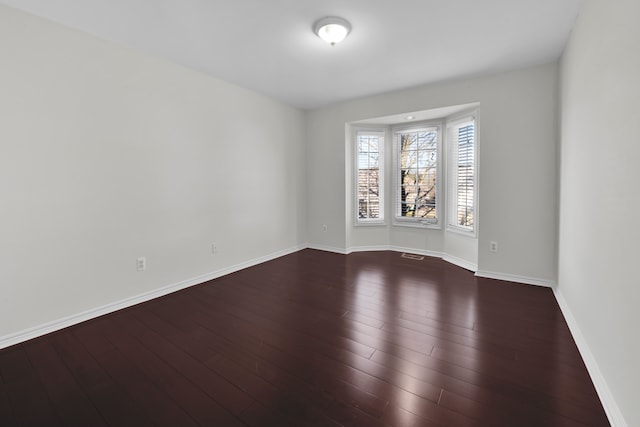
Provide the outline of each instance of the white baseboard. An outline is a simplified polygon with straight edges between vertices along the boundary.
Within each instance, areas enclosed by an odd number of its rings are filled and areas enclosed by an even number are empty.
[[[305,248],[335,253],[346,255],[349,253],[346,249],[335,247],[321,245],[315,244],[306,244]]]
[[[592,380],[595,388],[604,408],[606,414],[612,427],[628,427],[628,426],[599,367],[593,354],[590,349],[584,336],[564,297],[559,289],[555,288],[554,294],[574,339]]]
[[[471,271],[477,270],[477,266],[464,260],[437,252],[392,246],[354,247],[347,250],[338,248],[319,245],[309,244],[294,247],[244,262],[152,291],[66,317],[15,333],[0,337],[0,349],[8,347],[106,314],[144,302],[248,268],[298,251],[306,248],[320,250],[342,254],[348,254],[354,252],[390,250],[397,252],[404,252],[439,258]],[[596,361],[564,297],[552,281],[501,273],[482,271],[476,271],[475,276],[547,287],[554,288],[554,294],[564,316],[603,405],[612,427],[629,427],[626,422]]]
[[[476,271],[475,275],[478,277],[494,279],[498,280],[507,281],[531,285],[546,287],[551,288],[555,288],[556,285],[554,281],[549,280],[545,279],[514,275],[505,273],[500,273],[485,271],[479,270],[481,271]]]
[[[443,253],[435,251],[424,250],[412,248],[403,247],[393,246],[389,246],[389,250],[402,253],[407,253],[421,255],[429,257],[438,258],[443,259]]]
[[[392,251],[402,253],[408,253],[430,257],[442,259],[445,261],[470,271],[475,272],[477,269],[477,265],[457,257],[452,256],[435,251],[424,250],[390,245],[362,246],[351,247],[345,250],[336,248],[313,245],[306,246],[311,249],[317,249],[342,254],[348,254],[358,252],[383,251]]]
[[[367,252],[386,251],[391,250],[389,245],[376,245],[374,246],[363,246],[351,247],[347,249],[347,253],[363,252]]]
[[[392,251],[402,253],[408,253],[425,256],[438,258],[442,258],[443,253],[432,251],[424,250],[413,248],[409,248],[390,245],[377,245],[375,246],[359,246],[351,247],[347,249],[347,253],[361,252],[374,251]]]
[[[546,287],[551,288],[555,288],[555,282],[550,280],[508,274],[477,270],[477,264],[441,252],[402,247],[390,245],[360,246],[352,247],[344,249],[313,244],[309,244],[306,248],[320,250],[342,254],[348,254],[356,252],[373,251],[383,251],[387,250],[397,252],[403,252],[443,259],[445,261],[475,273],[475,276],[493,279]]]
[[[197,277],[189,279],[148,292],[134,296],[73,315],[62,318],[15,333],[0,337],[0,349],[8,347],[76,324],[107,314],[141,303],[193,286],[224,276],[243,269],[269,261],[304,249],[307,245],[301,245],[244,262]]]
[[[443,260],[450,263],[470,271],[475,273],[477,270],[477,264],[475,264],[457,257],[452,256],[445,253],[442,257]]]
[[[427,256],[431,257],[442,258],[442,253],[438,252],[422,250],[413,248],[407,248],[389,245],[359,246],[350,247],[345,249],[314,244],[308,244],[306,247],[310,249],[320,250],[330,252],[346,255],[353,253],[360,252],[390,251],[399,252],[403,252]]]

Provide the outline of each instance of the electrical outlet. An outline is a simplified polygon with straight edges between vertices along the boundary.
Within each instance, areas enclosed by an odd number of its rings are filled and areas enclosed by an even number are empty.
[[[136,267],[137,271],[145,271],[146,269],[146,257],[138,257],[136,261]]]
[[[498,252],[498,243],[495,241],[491,241],[489,244],[489,248],[490,252],[494,252],[494,253]]]
[[[218,251],[217,243],[212,243],[211,248],[211,250],[212,254],[216,254]]]
[[[328,231],[328,228],[326,224],[323,224],[322,228],[325,233]]]

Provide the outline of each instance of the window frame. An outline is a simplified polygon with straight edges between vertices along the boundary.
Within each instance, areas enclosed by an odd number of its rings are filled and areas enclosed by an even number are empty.
[[[448,119],[446,123],[446,133],[445,133],[447,152],[446,166],[447,172],[447,210],[446,214],[447,220],[446,230],[475,238],[477,236],[478,212],[478,185],[479,121],[478,116],[480,111],[476,110],[459,114]],[[458,157],[457,153],[458,149],[458,144],[457,137],[453,135],[453,129],[457,129],[463,124],[473,122],[474,126],[473,135],[473,197],[472,201],[473,221],[472,226],[465,226],[457,224],[458,204]]]
[[[386,225],[385,182],[385,176],[386,172],[385,163],[385,159],[387,132],[387,126],[373,126],[361,127],[359,126],[352,128],[353,134],[352,138],[353,144],[353,172],[352,186],[354,194],[352,198],[353,204],[353,211],[354,225],[359,226],[375,226]],[[378,149],[378,189],[379,211],[379,218],[374,219],[364,218],[360,218],[359,213],[360,206],[358,194],[359,182],[359,160],[358,156],[359,152],[358,139],[361,134],[378,135],[381,139]]]
[[[398,226],[423,228],[434,229],[442,229],[442,223],[441,218],[443,202],[442,186],[443,156],[443,133],[445,121],[442,119],[414,122],[408,124],[396,125],[392,125],[390,130],[393,144],[393,188],[394,202],[392,207],[393,211],[393,225]],[[400,180],[401,168],[400,141],[399,134],[404,132],[415,131],[436,128],[437,132],[436,151],[436,211],[434,220],[424,219],[413,217],[404,217],[399,214],[399,208],[401,204],[401,184]]]

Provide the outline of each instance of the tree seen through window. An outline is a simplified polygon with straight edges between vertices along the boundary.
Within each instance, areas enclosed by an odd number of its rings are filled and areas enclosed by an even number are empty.
[[[398,217],[417,218],[436,221],[437,217],[437,166],[438,132],[437,128],[404,131],[396,133],[399,140],[399,171],[400,175]]]

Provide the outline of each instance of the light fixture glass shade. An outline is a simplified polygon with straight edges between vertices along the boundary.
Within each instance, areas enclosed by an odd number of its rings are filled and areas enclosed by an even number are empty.
[[[351,29],[349,22],[342,18],[336,17],[325,17],[316,22],[314,26],[314,32],[322,39],[332,46],[342,41],[347,36]]]

